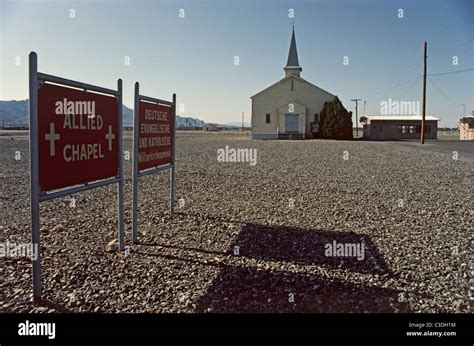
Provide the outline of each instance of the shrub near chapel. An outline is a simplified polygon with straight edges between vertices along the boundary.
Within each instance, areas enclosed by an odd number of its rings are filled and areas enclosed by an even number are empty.
[[[344,107],[336,95],[334,101],[326,102],[320,114],[322,125],[322,138],[329,139],[335,139],[346,140],[353,139],[352,124],[352,112],[348,112]]]

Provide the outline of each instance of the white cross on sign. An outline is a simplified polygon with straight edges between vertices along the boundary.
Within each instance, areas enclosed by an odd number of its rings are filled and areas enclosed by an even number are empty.
[[[54,123],[50,123],[50,133],[45,134],[45,140],[50,141],[50,156],[55,156],[55,141],[60,139],[60,134],[55,133],[55,125]]]
[[[108,148],[110,152],[112,149],[112,141],[115,137],[115,136],[112,132],[112,127],[110,124],[108,127],[108,132],[105,136],[105,139],[108,140]]]

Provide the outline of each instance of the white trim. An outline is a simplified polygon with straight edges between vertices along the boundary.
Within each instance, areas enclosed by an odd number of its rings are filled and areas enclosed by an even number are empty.
[[[250,97],[252,99],[256,96],[266,91],[279,84],[279,83],[283,83],[292,78],[293,78],[300,81],[305,83],[315,88],[324,92],[333,97],[335,97],[337,96],[315,85],[300,77],[294,75],[290,75],[290,76],[285,77],[277,82],[264,89]]]
[[[373,116],[365,116],[365,119],[366,117],[368,121],[374,121],[372,120],[379,121],[421,121],[423,117],[416,115],[375,115]],[[426,115],[425,118],[426,121],[439,121],[439,119],[433,116]]]

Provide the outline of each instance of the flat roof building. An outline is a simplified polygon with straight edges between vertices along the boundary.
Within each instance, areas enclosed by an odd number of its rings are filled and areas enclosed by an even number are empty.
[[[363,123],[363,138],[369,140],[388,140],[411,139],[421,139],[421,123],[422,117],[417,115],[375,115],[373,116],[364,116],[360,118],[361,123]],[[437,128],[439,119],[432,116],[425,116],[425,139],[437,139]]]
[[[218,125],[214,123],[204,123],[202,129],[204,131],[218,131]]]
[[[460,119],[459,124],[460,136],[460,140],[474,140],[474,112],[473,110],[473,115],[464,117]]]

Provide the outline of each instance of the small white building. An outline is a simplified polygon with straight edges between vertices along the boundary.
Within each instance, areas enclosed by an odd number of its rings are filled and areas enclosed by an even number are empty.
[[[361,123],[363,123],[363,138],[369,140],[387,140],[410,139],[421,139],[421,123],[422,119],[421,115],[376,115],[374,116],[364,116],[360,118]],[[425,139],[437,139],[437,127],[439,119],[432,116],[425,116]]]
[[[335,96],[300,77],[300,73],[303,69],[299,65],[294,29],[293,30],[288,58],[286,67],[284,67],[285,77],[279,81],[251,97],[252,103],[252,116],[251,120],[252,132],[252,139],[270,139],[287,138],[294,139],[313,138],[313,133],[321,131],[319,114],[322,110],[325,102],[334,100]]]
[[[471,116],[467,116],[460,119],[459,124],[460,136],[460,140],[474,140],[474,111],[473,111]]]
[[[203,126],[203,131],[218,131],[218,125],[214,123],[204,123]]]

